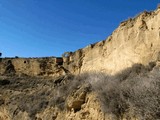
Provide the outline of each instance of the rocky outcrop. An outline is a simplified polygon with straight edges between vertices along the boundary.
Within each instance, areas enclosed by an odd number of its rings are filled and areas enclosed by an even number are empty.
[[[54,57],[44,58],[0,58],[0,119],[5,120],[21,120],[23,117],[23,120],[137,120],[146,119],[151,120],[160,118],[159,102],[160,86],[159,76],[160,70],[160,6],[158,9],[152,12],[144,12],[134,18],[121,22],[120,26],[105,40],[87,46],[74,52],[65,52],[62,56],[63,59]]]
[[[53,76],[60,73],[60,75],[66,73],[64,72],[76,74],[82,73],[88,71],[100,71],[111,74],[114,74],[128,67],[130,67],[134,64],[138,63],[146,65],[150,62],[157,60],[160,53],[160,7],[156,10],[151,12],[146,11],[135,17],[125,21],[121,22],[120,26],[105,40],[87,46],[87,47],[78,50],[74,52],[65,52],[62,56],[63,60],[61,64],[60,70],[56,64],[56,58],[43,58],[31,59],[27,58],[27,59],[23,58],[7,59],[2,59],[0,63],[1,68],[0,72],[1,74],[7,72],[14,74],[14,73],[32,75],[44,75]]]
[[[109,73],[114,74],[128,67],[131,67],[133,64],[138,63],[145,65],[152,61],[156,61],[160,51],[160,10],[158,7],[158,9],[152,12],[144,12],[134,18],[130,18],[130,19],[123,22],[122,21],[120,25],[106,40],[93,44],[89,45],[86,47],[82,49],[80,49],[76,51],[69,56],[68,57],[69,60],[65,64],[69,70],[73,72],[74,73],[81,73],[87,71],[101,71]]]
[[[17,75],[22,76],[20,75],[37,76],[52,76],[56,77],[61,75],[65,75],[66,72],[62,65],[63,61],[62,62],[62,58],[50,57],[46,58],[1,58],[0,65],[0,74],[11,75]]]

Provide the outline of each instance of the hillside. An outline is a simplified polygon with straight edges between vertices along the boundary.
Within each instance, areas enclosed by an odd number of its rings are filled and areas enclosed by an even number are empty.
[[[160,46],[160,9],[158,9],[152,12],[144,12],[134,18],[130,18],[130,19],[123,22],[122,21],[120,25],[106,40],[93,44],[89,45],[85,48],[79,50],[71,54],[68,62],[69,64],[69,68],[73,71],[72,69],[81,73],[85,71],[100,71],[108,73],[114,74],[133,65],[137,63],[140,63],[146,66],[149,62],[156,61],[158,56],[159,56]]]
[[[157,10],[150,12],[145,11],[135,17],[122,22],[116,30],[105,40],[87,46],[74,52],[67,52],[62,55],[62,58],[51,57],[47,58],[0,58],[0,120],[69,120],[143,120],[141,119],[150,120],[156,120],[160,119],[160,96],[159,98],[160,90],[160,8],[157,8]]]

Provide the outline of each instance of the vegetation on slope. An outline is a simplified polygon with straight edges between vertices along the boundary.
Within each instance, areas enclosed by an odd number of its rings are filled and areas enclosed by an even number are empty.
[[[86,73],[79,75],[75,76],[71,75],[63,76],[56,79],[37,77],[39,78],[31,77],[5,77],[1,78],[0,82],[1,106],[8,106],[10,117],[13,118],[21,111],[23,112],[26,111],[31,119],[36,119],[36,114],[44,110],[48,107],[57,107],[60,111],[67,110],[67,98],[71,95],[76,91],[83,87],[83,88],[88,95],[91,91],[97,93],[98,98],[101,103],[103,107],[102,109],[104,113],[110,114],[117,117],[117,119],[125,118],[130,119],[134,117],[140,119],[149,119],[147,120],[156,119],[160,119],[160,70],[157,64],[153,62],[148,65],[149,66],[144,66],[140,64],[137,64],[113,76],[95,72],[90,73]],[[81,109],[79,108],[74,111],[78,111]]]

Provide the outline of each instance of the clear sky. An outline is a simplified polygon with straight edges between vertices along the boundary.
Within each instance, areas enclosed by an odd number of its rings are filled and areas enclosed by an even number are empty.
[[[93,43],[106,39],[118,26],[121,22],[131,17],[133,17],[144,10],[148,10],[148,11],[156,9],[158,3],[160,3],[160,0],[0,0],[0,51],[3,57],[13,57],[17,56],[22,57],[32,57],[61,56],[63,52],[70,51],[74,51],[87,45]]]

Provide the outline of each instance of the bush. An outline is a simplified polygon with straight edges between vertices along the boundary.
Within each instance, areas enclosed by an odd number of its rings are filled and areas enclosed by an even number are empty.
[[[117,119],[125,118],[130,119],[134,117],[141,119],[148,120],[154,120],[160,118],[160,71],[159,67],[157,67],[155,63],[150,63],[149,66],[144,66],[140,64],[133,65],[133,67],[127,69],[113,76],[109,75],[99,72],[91,72],[85,73],[75,76],[72,75],[62,76],[56,79],[48,79],[27,77],[19,78],[15,78],[7,79],[11,82],[3,87],[1,87],[0,93],[7,91],[8,89],[13,92],[14,91],[21,91],[21,93],[16,95],[11,95],[8,102],[9,106],[17,105],[18,109],[22,111],[26,111],[33,120],[36,114],[44,110],[49,107],[57,107],[61,110],[67,109],[66,108],[67,97],[74,95],[78,90],[82,89],[86,92],[90,92],[92,91],[96,93],[101,103],[103,108],[102,107],[103,112],[115,115],[117,116]]]
[[[94,91],[97,92],[98,97],[100,100],[103,106],[103,111],[117,116],[117,119],[121,119],[125,115],[126,118],[129,118],[136,117],[140,119],[156,119],[160,118],[160,73],[159,75],[160,71],[159,69],[154,69],[151,71],[149,71],[148,67],[149,66],[145,67],[141,65],[134,65],[133,67],[123,71],[115,76],[111,76],[100,73],[89,73],[87,78],[85,75],[84,79],[90,83]]]

